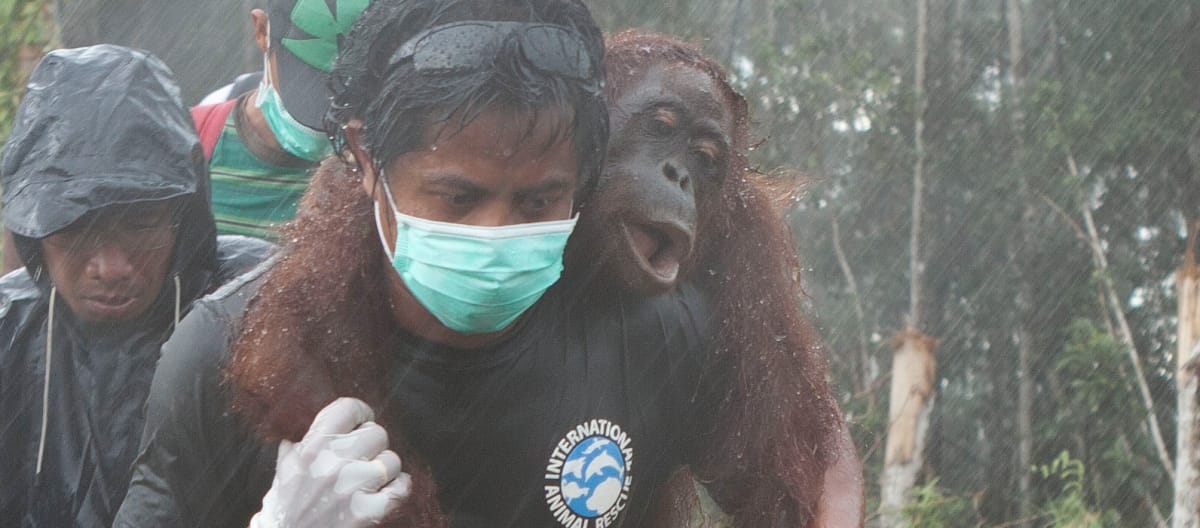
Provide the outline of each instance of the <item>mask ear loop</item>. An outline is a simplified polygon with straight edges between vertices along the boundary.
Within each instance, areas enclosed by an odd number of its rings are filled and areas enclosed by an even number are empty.
[[[268,19],[267,24],[267,49],[263,54],[263,74],[255,98],[254,103],[256,107],[261,107],[266,98],[265,90],[270,87],[273,87],[273,80],[271,76],[271,70],[269,58],[271,51],[270,22]]]
[[[399,213],[398,209],[391,195],[387,177],[383,170],[381,168],[379,172],[379,177],[383,187],[386,200],[393,213]]]
[[[384,236],[384,232],[379,210],[379,204],[373,200],[372,205],[377,231],[384,253],[388,256],[389,260],[393,259],[395,254],[394,249],[390,250]],[[387,203],[392,213],[392,217],[398,232],[399,224],[395,214],[397,210],[391,196],[390,189],[388,185],[386,176],[381,169],[378,173],[383,188]]]
[[[270,20],[269,17],[266,24],[267,42],[267,48],[264,53],[264,62],[263,79],[273,84],[273,80],[270,75],[271,71],[269,59],[269,56],[272,50],[271,47],[271,35]]]

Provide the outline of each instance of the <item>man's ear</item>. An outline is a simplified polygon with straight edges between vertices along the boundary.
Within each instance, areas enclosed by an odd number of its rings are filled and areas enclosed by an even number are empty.
[[[265,11],[261,9],[254,9],[250,12],[254,33],[254,37],[256,45],[262,53],[266,53],[269,47],[268,22],[268,17]]]
[[[363,122],[359,119],[354,119],[345,125],[344,133],[347,145],[353,158],[356,168],[362,175],[361,183],[368,196],[373,198],[377,182],[377,176],[371,157],[363,146],[361,131]]]

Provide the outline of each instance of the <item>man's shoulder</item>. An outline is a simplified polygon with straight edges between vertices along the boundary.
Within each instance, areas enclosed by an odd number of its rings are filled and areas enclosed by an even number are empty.
[[[223,285],[243,274],[252,270],[269,257],[276,248],[275,244],[259,238],[237,235],[218,235],[217,240],[217,257],[218,265],[216,277],[217,286]]]
[[[22,267],[0,277],[0,320],[7,319],[10,315],[15,315],[18,310],[25,306],[31,306],[41,300],[43,294],[25,268]]]
[[[550,323],[557,325],[565,321],[575,321],[566,325],[590,335],[603,336],[607,339],[639,344],[638,348],[648,347],[663,351],[676,346],[689,350],[700,348],[710,339],[711,315],[710,297],[702,289],[686,283],[670,291],[650,297],[616,289],[610,289],[600,292],[586,290],[581,293],[567,288],[556,288],[547,293],[546,302],[539,301],[538,315],[533,318],[538,326]]]
[[[621,317],[629,326],[632,342],[644,339],[669,343],[677,343],[690,349],[710,339],[711,316],[709,296],[701,289],[689,283],[684,283],[671,291],[650,297],[631,296],[624,298],[621,309]]]
[[[278,259],[274,255],[263,260],[248,270],[226,281],[216,289],[196,302],[194,310],[204,311],[230,322],[239,319],[249,300],[253,297],[267,273]]]
[[[685,283],[667,292],[650,296],[640,295],[628,292],[618,293],[619,316],[626,322],[643,324],[654,327],[669,323],[682,323],[700,328],[707,327],[710,314],[710,300],[705,291],[689,283]]]
[[[182,319],[172,335],[163,346],[163,352],[156,377],[181,381],[198,372],[215,380],[235,336],[247,303],[253,297],[274,258],[265,261],[257,267],[231,280],[213,292],[196,301],[187,315]]]

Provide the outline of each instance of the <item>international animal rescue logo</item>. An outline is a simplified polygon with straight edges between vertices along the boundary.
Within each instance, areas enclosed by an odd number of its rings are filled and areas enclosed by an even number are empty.
[[[629,435],[617,424],[605,419],[594,419],[578,425],[566,433],[551,453],[545,472],[545,499],[551,515],[565,528],[604,528],[615,524],[627,503],[632,480],[631,467],[633,452]]]

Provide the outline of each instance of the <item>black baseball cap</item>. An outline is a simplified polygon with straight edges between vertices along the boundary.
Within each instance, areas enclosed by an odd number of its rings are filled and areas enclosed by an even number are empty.
[[[323,128],[323,117],[329,106],[330,96],[327,77],[332,68],[337,55],[339,40],[344,37],[371,0],[269,0],[268,7],[270,47],[274,50],[278,77],[274,81],[285,108],[297,121],[317,131]]]

